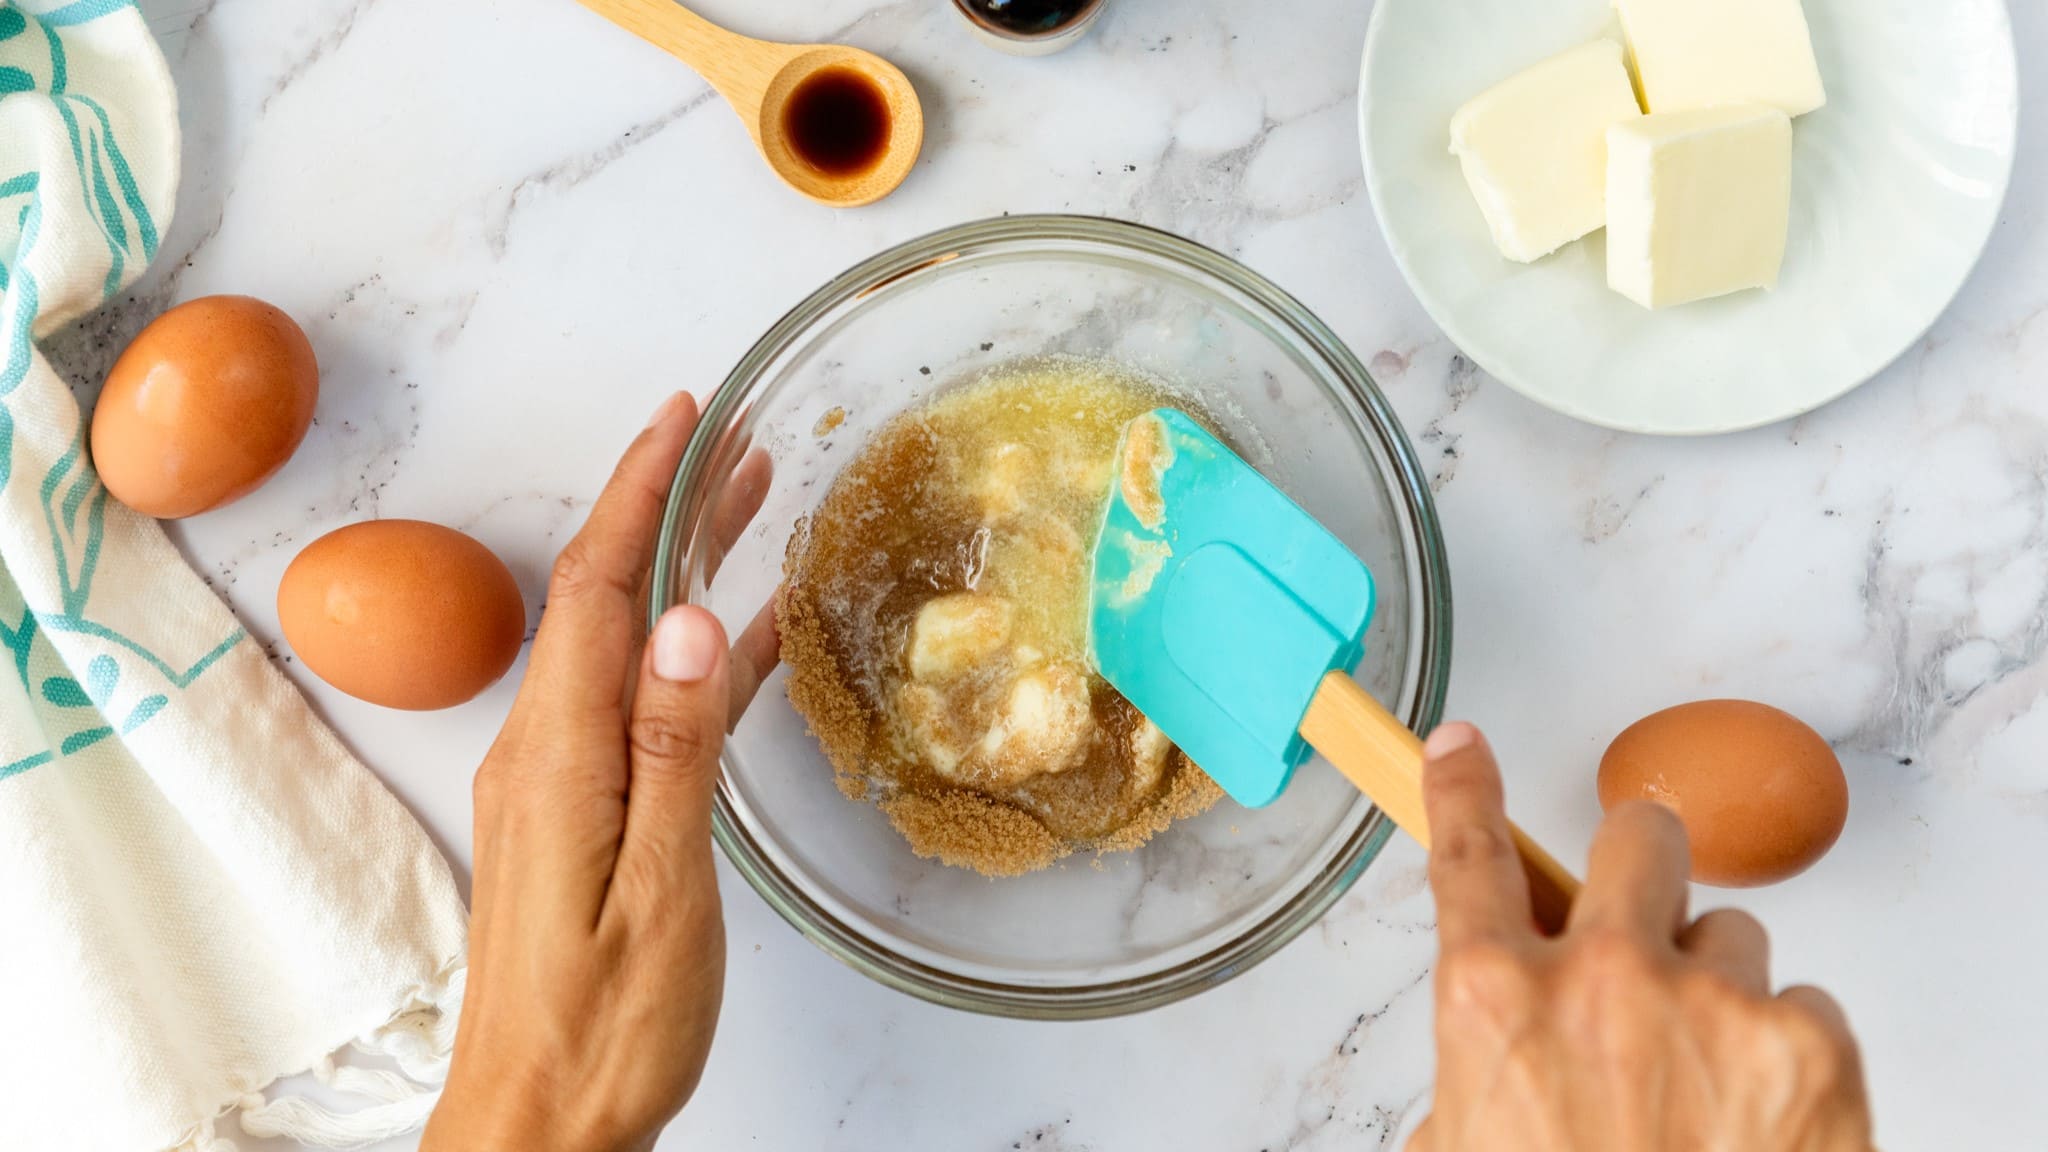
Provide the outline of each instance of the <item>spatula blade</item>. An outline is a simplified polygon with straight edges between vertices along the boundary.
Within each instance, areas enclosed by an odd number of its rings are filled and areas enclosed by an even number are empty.
[[[1282,795],[1294,771],[1313,754],[1296,731],[1326,672],[1356,668],[1374,606],[1374,584],[1366,566],[1308,513],[1184,413],[1162,408],[1132,421],[1120,443],[1118,477],[1093,557],[1089,649],[1100,673],[1241,804],[1262,808]]]

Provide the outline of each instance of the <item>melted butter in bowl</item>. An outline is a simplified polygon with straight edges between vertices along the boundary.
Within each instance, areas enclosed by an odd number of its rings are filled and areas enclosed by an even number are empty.
[[[1132,419],[1162,405],[1189,408],[1188,400],[1130,370],[1092,361],[1041,359],[1005,367],[943,394],[886,424],[839,476],[791,538],[777,611],[792,703],[809,723],[848,796],[876,801],[917,853],[994,876],[1035,872],[1074,852],[1131,850],[1174,821],[1214,805],[1221,792],[1127,701],[1089,668],[1086,637],[1089,559],[1114,476],[1119,438]]]

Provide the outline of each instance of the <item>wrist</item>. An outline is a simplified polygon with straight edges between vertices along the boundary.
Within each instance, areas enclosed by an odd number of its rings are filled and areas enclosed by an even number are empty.
[[[479,1092],[451,1083],[430,1117],[418,1152],[642,1152],[643,1145],[627,1143],[610,1144],[564,1125],[562,1115],[537,1103],[545,1096],[506,1084],[496,1090]]]
[[[504,1093],[481,1107],[471,1107],[467,1101],[449,1101],[445,1096],[426,1123],[426,1132],[420,1139],[420,1152],[653,1152],[653,1136],[640,1140],[599,1136],[586,1127],[568,1129],[557,1115],[545,1115],[513,1101],[518,1093]]]

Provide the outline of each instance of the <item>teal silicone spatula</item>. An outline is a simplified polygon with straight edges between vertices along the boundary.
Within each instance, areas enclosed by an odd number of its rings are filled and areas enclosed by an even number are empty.
[[[1431,843],[1421,792],[1422,742],[1349,676],[1361,660],[1375,597],[1371,572],[1336,537],[1217,439],[1181,412],[1163,408],[1135,419],[1123,433],[1115,487],[1093,558],[1089,638],[1091,654],[1101,674],[1242,805],[1262,808],[1280,797],[1298,767],[1319,751],[1390,818],[1427,848]],[[1580,885],[1572,875],[1516,827],[1511,832],[1528,874],[1538,922],[1548,931],[1560,930]]]

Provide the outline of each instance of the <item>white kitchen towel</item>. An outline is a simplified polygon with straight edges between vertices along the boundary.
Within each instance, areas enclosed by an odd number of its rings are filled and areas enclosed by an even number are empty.
[[[408,812],[335,739],[149,520],[112,501],[90,465],[82,410],[33,342],[122,289],[155,256],[175,200],[179,139],[175,95],[165,63],[132,0],[0,1],[0,1149],[39,1152],[219,1150],[213,1122],[237,1110],[244,1130],[345,1148],[419,1126],[445,1070],[462,983],[466,917],[445,862]],[[280,1077],[311,1071],[356,1108],[260,1095]],[[351,1045],[378,1058],[337,1069],[331,1057]]]

